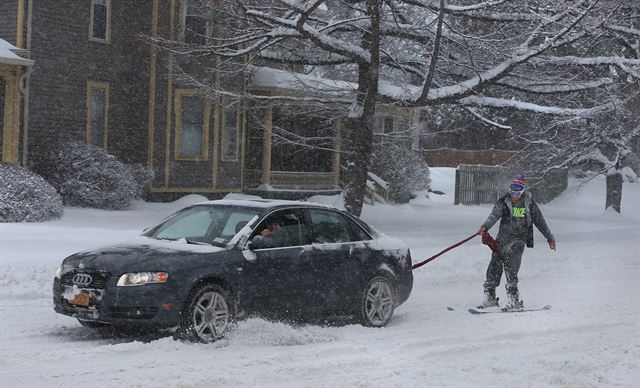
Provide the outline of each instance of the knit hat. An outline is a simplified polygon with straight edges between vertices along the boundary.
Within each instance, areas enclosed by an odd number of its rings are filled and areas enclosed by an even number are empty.
[[[514,190],[520,191],[525,189],[527,181],[525,177],[522,175],[518,175],[513,178],[513,179],[511,183],[511,189]]]

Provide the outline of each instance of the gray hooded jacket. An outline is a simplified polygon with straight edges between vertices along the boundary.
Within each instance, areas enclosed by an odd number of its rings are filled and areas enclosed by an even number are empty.
[[[501,241],[505,241],[513,239],[521,239],[525,241],[527,247],[533,247],[533,226],[534,224],[549,242],[555,240],[538,206],[529,193],[525,192],[517,201],[513,202],[509,193],[500,198],[494,206],[490,214],[482,226],[489,230],[499,219],[501,220],[498,233],[497,240]]]

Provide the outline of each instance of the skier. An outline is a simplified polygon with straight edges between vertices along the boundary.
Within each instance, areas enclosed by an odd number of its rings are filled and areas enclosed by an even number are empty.
[[[529,193],[525,192],[526,180],[524,176],[518,175],[512,180],[509,192],[498,200],[490,214],[477,233],[482,236],[500,219],[499,231],[496,239],[500,249],[500,253],[494,252],[488,267],[484,287],[485,300],[477,308],[498,307],[498,300],[495,291],[500,282],[503,270],[506,277],[506,289],[509,298],[506,309],[521,309],[525,306],[519,297],[518,286],[518,273],[525,245],[533,248],[533,226],[534,224],[547,240],[550,249],[555,250],[556,242],[538,206]]]

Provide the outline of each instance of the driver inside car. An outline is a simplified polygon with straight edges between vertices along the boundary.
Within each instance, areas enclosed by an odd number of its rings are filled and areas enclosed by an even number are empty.
[[[252,241],[252,245],[257,248],[265,248],[276,247],[280,245],[281,241],[284,237],[282,229],[283,223],[281,219],[277,218],[273,218],[268,220],[264,229],[260,231],[260,233],[254,237]]]

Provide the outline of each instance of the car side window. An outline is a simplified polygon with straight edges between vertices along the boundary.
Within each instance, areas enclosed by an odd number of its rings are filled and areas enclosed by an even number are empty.
[[[253,247],[257,249],[272,248],[277,248],[295,246],[299,246],[307,244],[307,229],[301,211],[297,210],[283,210],[270,215],[259,224],[252,239]]]
[[[348,219],[339,213],[322,210],[311,209],[310,212],[311,223],[314,231],[314,243],[338,243],[356,241],[352,236],[350,223]]]
[[[357,240],[354,241],[363,241],[370,240],[372,239],[368,233],[359,225],[354,221],[350,219],[347,216],[347,220],[349,225],[352,232],[352,236]]]

